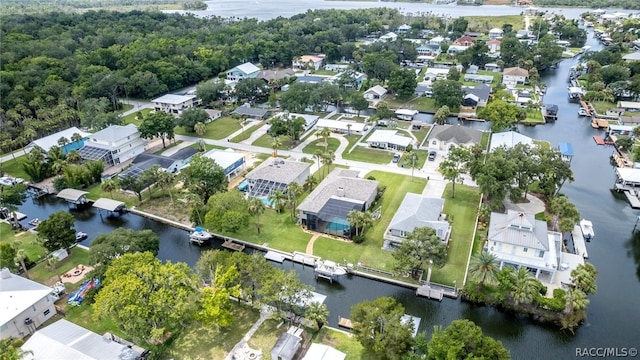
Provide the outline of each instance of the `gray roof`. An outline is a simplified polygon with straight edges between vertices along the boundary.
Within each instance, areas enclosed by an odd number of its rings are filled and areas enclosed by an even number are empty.
[[[119,208],[124,208],[125,207],[125,203],[120,201],[115,200],[106,198],[100,198],[94,202],[93,207],[106,210],[109,211],[115,211]]]
[[[261,164],[247,175],[245,178],[251,180],[262,180],[271,181],[288,185],[289,184],[294,181],[304,172],[310,167],[310,163],[282,159],[280,158],[276,158],[272,159],[268,159]]]
[[[412,232],[415,228],[422,227],[429,227],[435,230],[441,228],[444,230],[450,227],[448,222],[439,220],[444,204],[444,200],[440,198],[424,197],[418,194],[412,193],[407,193],[401,204],[392,219],[388,228],[390,230],[396,230],[408,232]],[[447,230],[441,233],[446,234]]]
[[[0,326],[5,325],[51,293],[53,289],[29,279],[24,278],[18,275],[11,274],[7,268],[1,269],[0,284]]]
[[[21,348],[26,351],[33,352],[25,355],[24,359],[63,359],[86,360],[96,359],[105,360],[135,360],[139,354],[135,351],[127,346],[113,341],[66,320],[62,319],[36,332]]]
[[[157,98],[156,98],[150,101],[156,103],[168,104],[177,105],[184,103],[191,100],[195,99],[197,97],[194,95],[185,95],[171,94],[167,94]]]
[[[184,160],[189,158],[193,156],[199,152],[198,150],[192,147],[186,147],[179,150],[173,154],[167,157],[174,160]]]
[[[132,162],[133,166],[145,170],[157,165],[164,169],[168,168],[176,161],[171,158],[159,155],[147,153],[142,153],[135,157]]]
[[[468,73],[464,75],[464,80],[467,81],[475,81],[473,80],[492,82],[494,79],[494,77],[489,75],[484,75],[469,73]]]
[[[262,118],[269,113],[269,110],[262,109],[249,107],[247,106],[240,106],[233,111],[232,114],[243,115]]]
[[[351,170],[341,169],[335,169],[320,183],[298,207],[300,211],[312,213],[318,213],[332,197],[338,196],[338,189],[342,187],[344,195],[343,198],[362,202],[370,199],[372,195],[376,193],[379,184],[377,181],[357,178],[359,172]]]
[[[463,87],[463,91],[464,90],[466,94],[471,94],[476,95],[479,99],[483,99],[486,101],[488,101],[490,93],[491,93],[491,88],[489,85],[485,84],[479,84],[473,87]]]
[[[320,83],[326,80],[326,78],[325,77],[317,76],[299,76],[296,78],[296,82],[311,83]]]
[[[507,214],[499,213],[491,213],[490,223],[488,235],[489,241],[494,241],[535,249],[549,251],[549,244],[547,226],[547,222],[536,220],[534,214],[527,214],[512,210],[508,210]]]
[[[439,125],[433,127],[429,135],[429,139],[437,139],[441,141],[452,142],[459,144],[466,144],[471,142],[476,143],[480,143],[482,136],[482,131],[458,125]]]
[[[257,77],[268,81],[286,78],[295,75],[295,71],[291,70],[293,69],[287,68],[289,69],[271,70],[263,70],[259,73]]]
[[[116,125],[112,125],[91,135],[90,137],[98,140],[110,142],[114,142],[127,137],[134,134],[138,132],[137,126],[133,124],[129,124],[124,126]]]
[[[57,197],[69,201],[77,201],[88,193],[89,192],[68,188],[64,189],[57,194]]]
[[[288,332],[284,332],[278,339],[271,351],[272,357],[275,355],[277,359],[289,360],[293,359],[295,354],[301,346],[302,339],[300,337]]]

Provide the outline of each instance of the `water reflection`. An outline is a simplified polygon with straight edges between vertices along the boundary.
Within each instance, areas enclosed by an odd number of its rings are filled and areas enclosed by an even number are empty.
[[[640,281],[640,225],[628,240],[625,245],[628,251],[627,252],[628,257],[634,260],[636,265],[636,275]]]

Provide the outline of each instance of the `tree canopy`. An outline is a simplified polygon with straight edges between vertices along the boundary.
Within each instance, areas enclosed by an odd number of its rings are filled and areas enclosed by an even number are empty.
[[[103,233],[95,237],[91,244],[90,253],[94,263],[100,263],[105,266],[111,261],[127,253],[150,252],[155,256],[159,250],[159,236],[151,230],[147,229],[138,231],[124,228],[118,228],[111,232],[107,233]]]
[[[48,219],[42,221],[38,226],[38,238],[46,249],[50,251],[55,251],[59,249],[69,249],[76,241],[75,219],[72,215],[65,211],[59,211],[50,215]]]
[[[212,195],[209,199],[207,205],[207,212],[205,216],[205,223],[210,231],[231,233],[236,232],[249,224],[250,216],[247,203],[243,193],[237,190],[219,192]]]
[[[433,85],[433,97],[436,103],[436,106],[446,106],[452,111],[457,111],[461,104],[463,99],[464,93],[461,87],[461,83],[453,80],[442,80],[436,81]]]
[[[166,147],[165,140],[174,138],[174,132],[175,124],[173,116],[163,111],[157,111],[146,114],[142,119],[142,121],[138,129],[142,138],[147,139],[158,137],[162,140],[163,147]]]
[[[226,191],[228,183],[227,177],[223,168],[222,168],[211,159],[200,155],[195,155],[190,161],[189,166],[181,171],[181,175],[185,185],[190,191],[202,197],[206,201],[212,195],[218,192],[222,192]]]
[[[488,336],[484,336],[481,329],[470,320],[463,319],[453,321],[444,331],[440,326],[436,326],[433,334],[427,346],[428,350],[427,359],[486,359],[507,360],[511,358],[508,350],[498,341]]]

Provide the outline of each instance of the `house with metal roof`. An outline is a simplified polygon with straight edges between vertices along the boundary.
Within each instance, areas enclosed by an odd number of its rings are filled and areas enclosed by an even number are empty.
[[[424,197],[422,195],[411,193],[407,193],[388,226],[383,237],[385,241],[385,248],[390,247],[387,245],[396,246],[402,243],[406,238],[415,228],[426,227],[432,228],[443,243],[448,242],[451,231],[451,226],[446,220],[446,215],[442,214],[444,204],[444,200],[440,198]]]
[[[426,144],[430,150],[436,150],[447,151],[456,146],[463,146],[470,147],[481,142],[483,132],[479,130],[459,125],[436,125],[438,126],[433,126],[427,138]]]
[[[507,214],[501,213],[491,213],[488,235],[484,250],[496,256],[500,264],[500,270],[505,266],[525,267],[533,270],[537,280],[541,275],[545,275],[549,282],[552,282],[560,263],[562,240],[562,234],[552,231],[548,231],[546,222],[535,219],[535,215],[512,210],[508,210]]]
[[[62,319],[36,332],[22,345],[21,349],[26,352],[23,359],[28,360],[71,359],[78,360],[138,360],[145,350],[127,342],[121,340],[110,334],[100,335],[64,319]]]
[[[326,119],[319,119],[316,123],[315,127],[319,130],[326,128],[333,132],[342,133],[361,134],[369,128],[363,123],[353,121],[349,121]]]
[[[245,63],[237,66],[229,70],[227,73],[226,79],[230,81],[237,82],[243,79],[252,78],[256,78],[260,72],[260,68],[249,62]]]
[[[267,198],[277,190],[285,193],[288,186],[294,182],[303,185],[305,181],[310,174],[310,163],[279,158],[271,158],[266,160],[245,176],[247,183],[247,194],[252,197]]]
[[[320,183],[298,207],[298,217],[305,226],[310,230],[346,238],[351,238],[351,226],[346,217],[350,211],[367,211],[377,196],[379,182],[376,181],[358,178],[359,171],[343,169],[335,169]]]
[[[265,119],[272,113],[268,110],[260,108],[255,108],[245,105],[243,105],[236,108],[232,113],[239,116],[245,116],[250,119],[263,120]]]
[[[196,95],[185,95],[171,94],[167,94],[150,101],[154,104],[155,111],[163,111],[172,114],[177,115],[181,114],[185,110],[191,108],[198,105],[199,101]]]
[[[413,138],[406,136],[399,135],[399,132],[395,130],[375,130],[369,137],[366,141],[369,146],[374,148],[387,149],[391,149],[400,151],[404,151],[413,142]]]
[[[299,358],[303,347],[303,329],[293,326],[280,336],[271,350],[271,360],[293,360]]]
[[[365,91],[364,94],[365,99],[370,100],[382,100],[386,97],[387,93],[387,89],[379,85],[377,85]]]
[[[305,354],[302,360],[343,360],[346,358],[346,354],[330,346],[324,344],[316,343],[312,343]]]
[[[155,166],[157,166],[161,169],[170,173],[175,173],[186,166],[192,157],[198,153],[199,151],[191,147],[186,147],[169,156],[166,156],[149,153],[144,153],[136,156],[132,162],[130,167],[125,170],[118,175],[119,178],[123,178],[127,176],[139,177],[142,172]]]
[[[81,149],[90,133],[81,130],[76,127],[70,127],[70,128],[60,131],[33,141],[26,147],[32,147],[37,146],[47,152],[54,146],[60,147],[64,154],[66,154],[73,150]],[[75,134],[80,135],[82,139],[74,142],[70,140]],[[59,142],[61,138],[67,140],[66,144],[61,146]]]
[[[0,272],[0,339],[13,338],[21,338],[34,333],[41,325],[52,317],[57,313],[54,303],[57,299],[52,293],[54,290],[52,288],[12,273],[8,269],[4,268]]]
[[[85,143],[84,147],[80,149],[80,153],[83,159],[88,160],[100,160],[104,161],[106,166],[110,166],[119,164],[131,159],[145,151],[145,147],[147,140],[141,138],[137,127],[133,124],[129,124],[124,126],[118,125],[112,125],[91,135]]]
[[[201,156],[212,159],[215,163],[223,168],[228,179],[230,180],[237,175],[243,171],[246,167],[246,161],[244,153],[238,152],[231,149],[222,150],[216,149],[212,149]]]
[[[490,152],[499,147],[503,147],[510,148],[514,146],[519,143],[531,146],[534,144],[533,139],[527,136],[514,131],[505,131],[507,132],[494,133],[491,135],[490,148]]]

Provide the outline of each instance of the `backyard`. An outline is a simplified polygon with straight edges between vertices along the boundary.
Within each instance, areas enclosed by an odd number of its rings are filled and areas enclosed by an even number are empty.
[[[129,124],[133,124],[137,126],[140,126],[142,118],[142,117],[137,116],[140,114],[144,116],[145,115],[152,111],[153,110],[149,108],[145,108],[135,112],[134,112],[130,114],[123,117],[122,120],[123,125]]]
[[[420,130],[411,130],[411,131],[418,141],[418,145],[422,145],[422,144],[427,136],[431,128],[431,126],[425,125],[423,126],[422,126]]]
[[[270,134],[266,133],[253,142],[251,145],[256,146],[267,148],[273,148],[274,138]],[[292,148],[293,144],[290,136],[279,136],[278,138],[280,142],[280,147],[279,145],[278,150],[287,150]]]
[[[438,109],[435,103],[435,99],[427,97],[422,96],[418,96],[408,100],[398,99],[394,97],[389,97],[384,100],[387,102],[391,108],[408,108],[417,110],[421,112],[434,112]]]
[[[237,136],[233,137],[230,141],[234,143],[238,143],[248,139],[255,131],[262,127],[265,123],[265,121],[262,121],[258,123],[253,123],[252,122],[250,126],[245,126],[245,130]]]
[[[353,335],[345,332],[331,329],[324,327],[312,336],[312,342],[325,344],[333,347],[346,354],[345,360],[357,360],[370,358],[361,344]]]
[[[30,278],[33,280],[46,285],[54,285],[58,280],[58,274],[63,274],[74,268],[79,264],[87,265],[91,265],[90,252],[81,248],[75,247],[71,249],[69,256],[62,260],[56,265],[56,269],[52,269],[46,262],[41,262],[29,270]]]
[[[208,139],[219,140],[227,138],[230,135],[242,128],[240,124],[239,120],[226,116],[227,117],[222,117],[207,124],[206,125],[206,129],[202,137]],[[194,133],[187,133],[183,127],[175,127],[175,133],[180,135],[199,136]]]
[[[249,347],[256,350],[261,350],[264,358],[271,350],[277,341],[281,334],[287,331],[289,325],[283,324],[281,320],[273,319],[266,319],[249,340],[248,343]]]
[[[46,254],[44,249],[37,240],[37,235],[35,232],[25,231],[15,232],[11,229],[11,225],[4,222],[0,222],[0,243],[9,243],[15,246],[19,249],[24,249],[28,259],[35,262],[45,256]]]
[[[24,170],[23,167],[23,163],[26,162],[27,158],[24,154],[19,154],[23,156],[16,157],[7,161],[0,163],[0,173],[10,175],[17,178],[21,178],[25,179],[30,180],[30,178]]]

